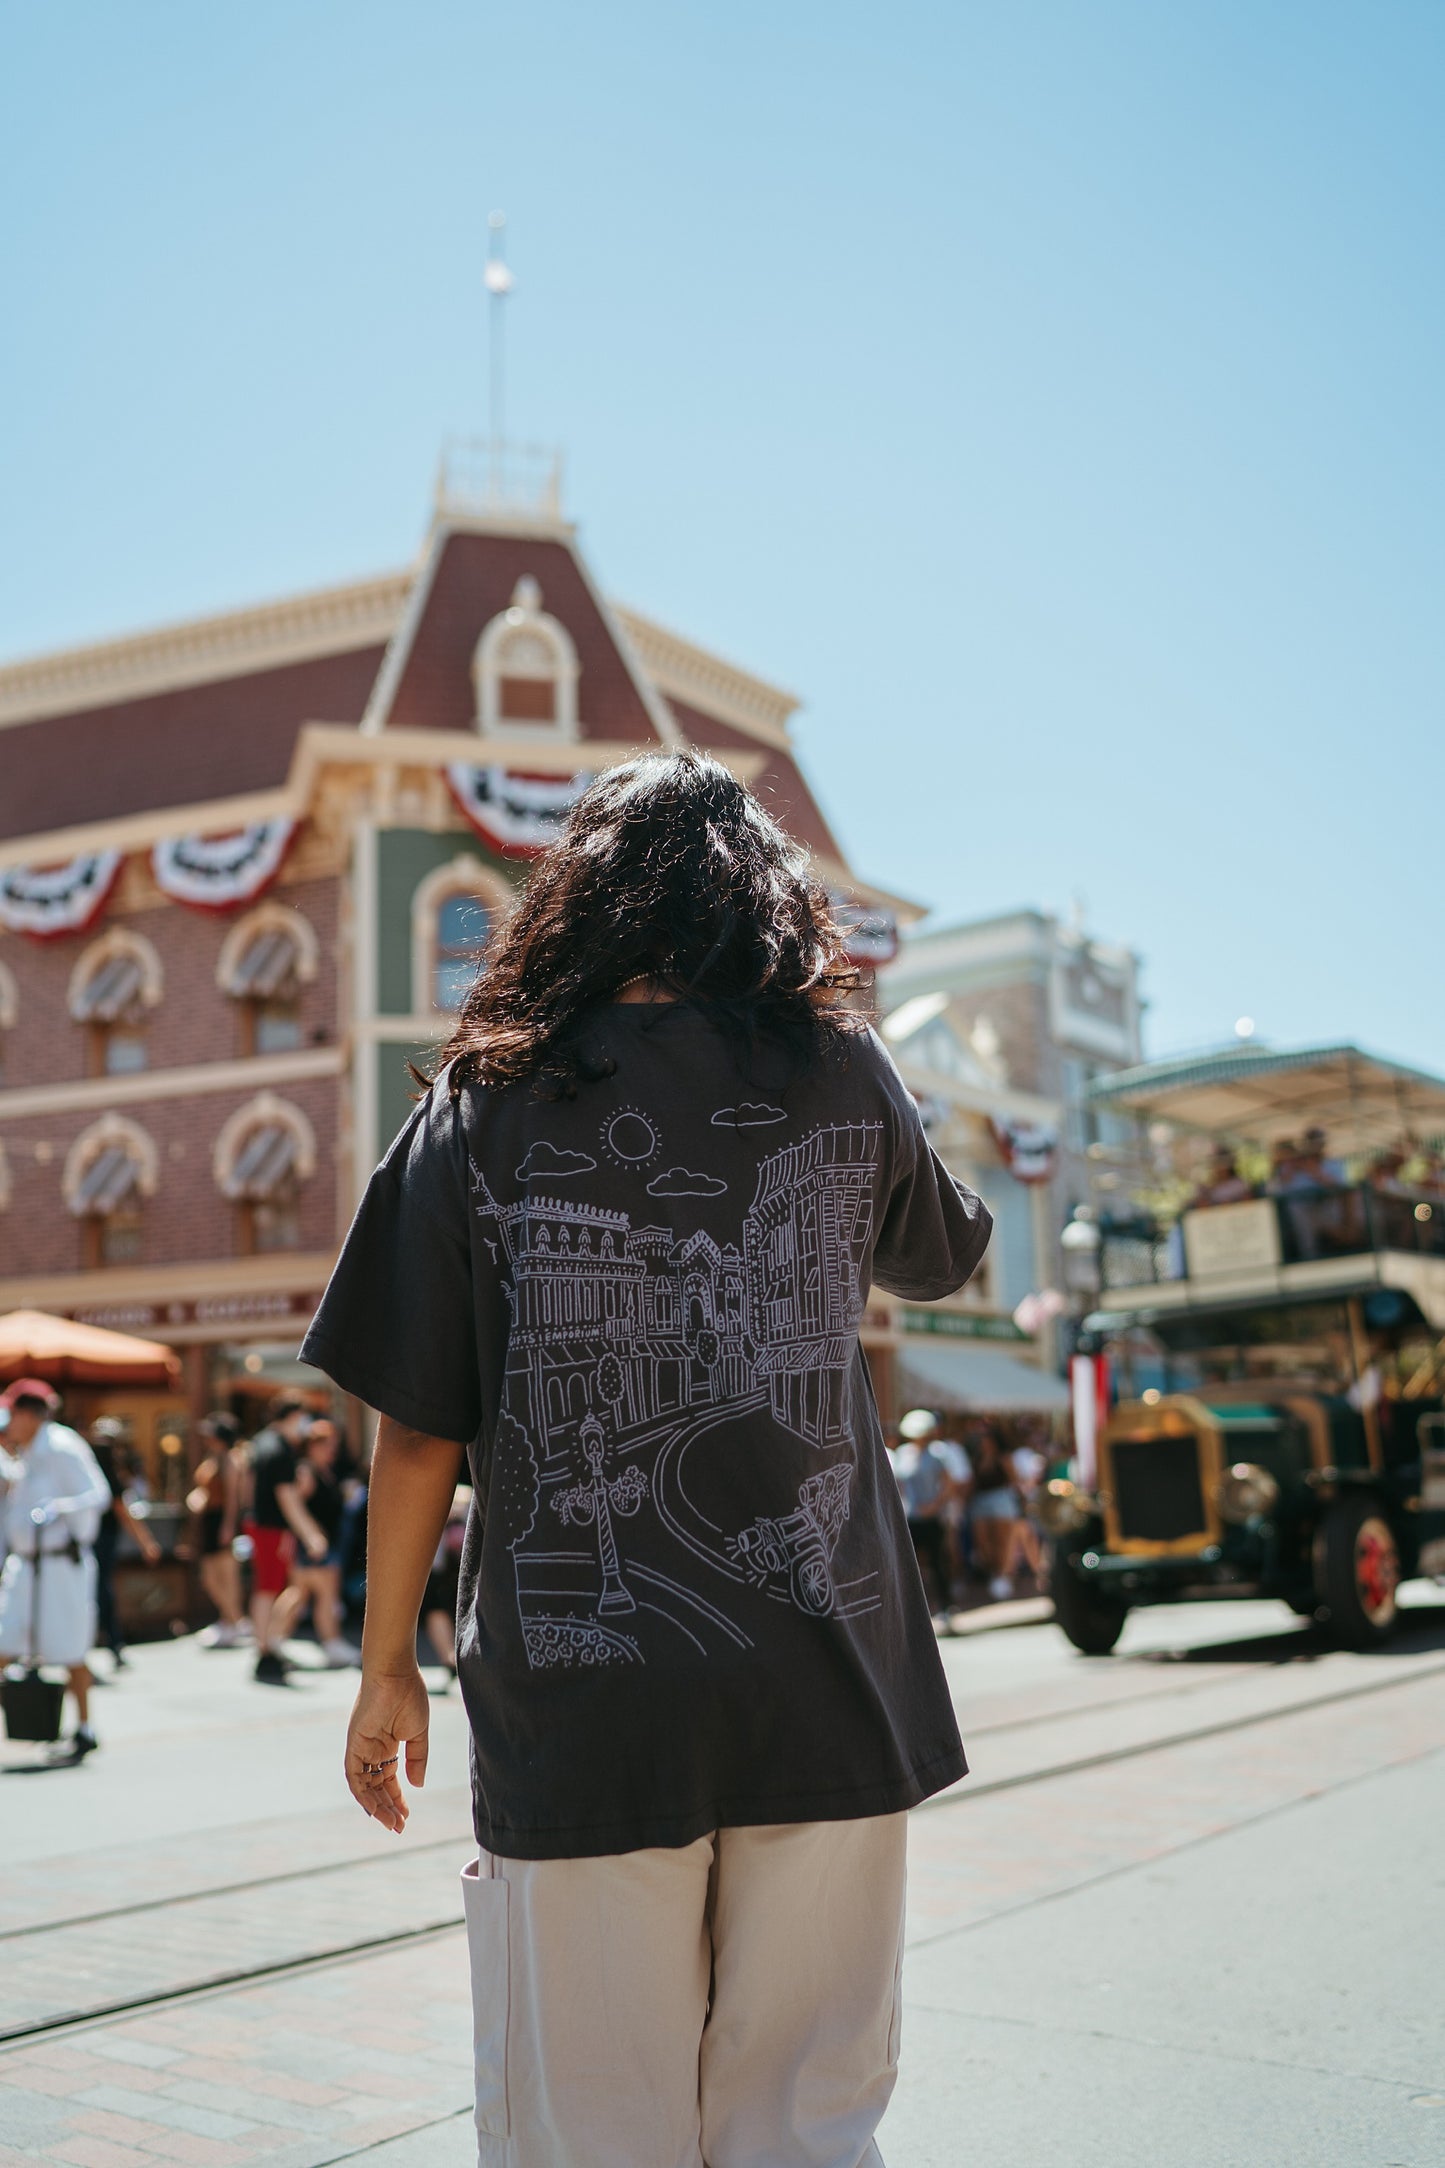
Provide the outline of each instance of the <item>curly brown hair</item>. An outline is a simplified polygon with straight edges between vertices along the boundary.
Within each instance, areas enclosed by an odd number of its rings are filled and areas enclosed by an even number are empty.
[[[454,1095],[468,1081],[495,1087],[532,1078],[547,1096],[572,1095],[590,1070],[579,1027],[585,1013],[643,975],[710,1013],[740,1041],[772,1040],[803,1061],[857,1018],[845,1003],[858,982],[826,892],[809,874],[803,854],[746,788],[719,761],[691,749],[642,756],[601,774],[577,800],[557,841],[539,859],[512,913],[497,926],[479,958],[482,968],[439,1055]]]

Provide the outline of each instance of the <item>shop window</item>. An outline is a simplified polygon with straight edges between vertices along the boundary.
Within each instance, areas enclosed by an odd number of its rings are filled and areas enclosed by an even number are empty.
[[[94,1076],[131,1074],[146,1068],[148,1059],[145,1029],[147,1013],[159,1003],[163,988],[163,973],[159,957],[151,942],[127,929],[114,928],[82,953],[72,972],[68,992],[69,1014],[87,1030],[87,1073]]]
[[[158,1158],[154,1142],[137,1124],[109,1114],[82,1133],[68,1153],[62,1178],[62,1191],[69,1210],[82,1224],[83,1262],[88,1268],[137,1262],[143,1254],[144,1203],[155,1190]]]
[[[236,1204],[238,1246],[243,1255],[265,1254],[301,1246],[300,1185],[316,1171],[315,1132],[300,1109],[270,1094],[262,1094],[238,1110],[224,1126],[215,1146],[214,1169],[219,1188]]]
[[[413,898],[413,1009],[454,1015],[478,976],[480,956],[498,920],[510,906],[511,894],[503,881],[471,856],[462,856],[433,872],[418,888]]]
[[[260,1055],[293,1051],[302,1045],[301,988],[316,975],[318,947],[314,931],[301,914],[274,903],[265,903],[234,926],[223,945],[217,975],[223,991],[237,1004],[241,1054]]]
[[[570,737],[576,737],[578,664],[574,644],[560,623],[541,609],[541,589],[530,575],[519,579],[508,609],[485,626],[472,661],[479,728]]]

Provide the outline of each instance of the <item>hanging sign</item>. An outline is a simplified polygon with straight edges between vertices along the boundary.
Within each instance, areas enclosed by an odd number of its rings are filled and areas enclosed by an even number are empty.
[[[223,912],[254,899],[275,880],[296,833],[296,821],[282,816],[219,835],[192,834],[158,840],[152,850],[152,869],[157,885],[171,898],[202,910]]]
[[[836,919],[846,936],[846,955],[849,962],[861,967],[877,967],[891,962],[897,955],[899,940],[897,921],[891,913],[881,909],[857,905],[836,894],[831,898]]]
[[[40,940],[85,932],[101,914],[119,875],[124,854],[111,850],[78,855],[62,865],[43,868],[14,867],[0,870],[0,924]]]
[[[1055,1170],[1059,1140],[1057,1129],[1049,1125],[1011,1120],[993,1120],[990,1125],[1000,1156],[1013,1177],[1026,1185],[1050,1181]]]
[[[570,777],[533,775],[500,767],[452,763],[445,770],[446,781],[459,810],[482,840],[506,858],[535,859],[555,840],[573,804],[594,779],[593,773],[580,771]]]

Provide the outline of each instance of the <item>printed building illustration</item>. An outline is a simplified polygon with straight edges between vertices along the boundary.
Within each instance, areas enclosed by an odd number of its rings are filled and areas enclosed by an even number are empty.
[[[524,1396],[510,1410],[544,1445],[547,1462],[565,1455],[586,1415],[609,1403],[617,1435],[664,1423],[695,1407],[766,1394],[776,1420],[815,1446],[843,1436],[842,1394],[861,1315],[860,1263],[869,1239],[880,1135],[877,1122],[819,1128],[763,1160],[740,1251],[701,1228],[680,1239],[669,1227],[633,1227],[626,1212],[530,1193],[501,1207],[474,1165],[474,1209],[499,1227],[510,1272],[514,1313],[508,1362]],[[706,1216],[709,1199],[700,1195],[696,1213]]]

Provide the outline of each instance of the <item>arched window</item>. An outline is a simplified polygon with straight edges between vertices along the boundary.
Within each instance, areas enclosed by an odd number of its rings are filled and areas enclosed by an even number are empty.
[[[212,1156],[217,1187],[237,1205],[238,1246],[242,1254],[263,1254],[300,1247],[300,1188],[316,1171],[316,1142],[311,1125],[300,1109],[268,1092],[261,1093],[233,1113],[218,1135]]]
[[[223,942],[217,969],[218,984],[238,1005],[241,1051],[244,1055],[289,1052],[302,1044],[301,987],[316,976],[320,951],[314,929],[302,914],[270,900],[259,905],[234,925]]]
[[[535,579],[527,575],[518,580],[510,606],[484,628],[472,661],[479,727],[484,730],[542,734],[570,739],[577,735],[577,686],[579,671],[575,646],[562,624],[541,610],[541,590]]]
[[[71,1145],[62,1172],[62,1194],[70,1212],[82,1222],[84,1233],[83,1263],[88,1268],[134,1262],[142,1256],[143,1201],[155,1192],[159,1159],[154,1141],[138,1124],[111,1112],[90,1125]]]
[[[0,961],[0,1084],[4,1081],[5,1071],[6,1035],[15,1028],[18,1016],[18,987],[14,976],[7,965]]]
[[[159,955],[149,940],[128,928],[114,927],[89,945],[78,958],[70,977],[68,993],[69,1014],[87,1030],[87,1072],[92,1075],[121,1075],[143,1070],[148,1064],[144,1027],[147,1012],[158,1004],[163,994],[163,971]]]
[[[498,918],[510,910],[512,895],[506,884],[474,858],[465,854],[433,872],[418,886],[413,899],[413,1013],[454,1013],[477,976],[478,958]]]

